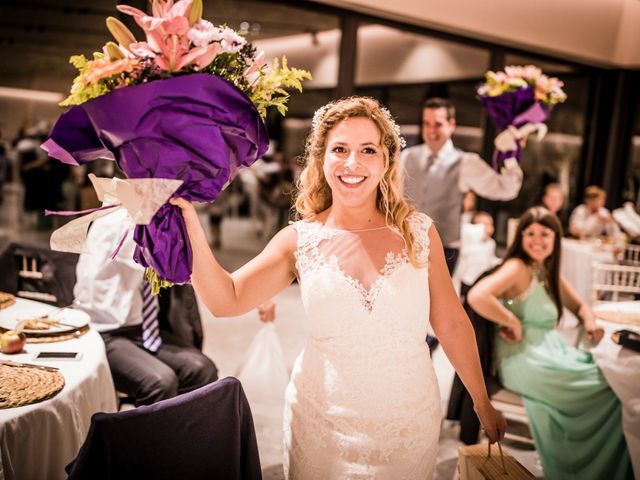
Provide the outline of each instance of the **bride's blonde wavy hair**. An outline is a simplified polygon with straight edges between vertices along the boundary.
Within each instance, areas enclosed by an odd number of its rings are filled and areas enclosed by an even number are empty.
[[[388,111],[372,98],[354,96],[331,102],[316,113],[311,131],[307,139],[303,158],[305,166],[298,181],[298,192],[294,206],[300,218],[313,221],[316,215],[330,207],[332,203],[332,193],[323,173],[323,165],[329,132],[340,122],[348,118],[361,117],[371,119],[380,131],[385,170],[377,189],[376,207],[385,215],[386,224],[398,227],[406,243],[408,255],[412,264],[419,267],[424,265],[416,258],[414,240],[407,218],[416,209],[404,199],[399,169],[399,154],[404,141],[400,136],[398,127]]]

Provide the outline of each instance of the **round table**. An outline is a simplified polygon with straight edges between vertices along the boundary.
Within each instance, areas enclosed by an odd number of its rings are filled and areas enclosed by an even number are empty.
[[[600,368],[608,383],[620,400],[622,405],[622,417],[624,433],[636,478],[640,480],[640,382],[638,382],[638,375],[640,371],[640,353],[620,346],[612,341],[611,334],[617,330],[626,329],[640,333],[640,324],[616,323],[598,318],[598,311],[635,313],[640,316],[640,301],[629,301],[627,302],[601,302],[594,306],[593,310],[597,318],[597,323],[603,327],[605,331],[603,339],[596,345],[590,345],[585,341],[583,345],[586,349],[590,350],[594,359]]]
[[[560,270],[562,274],[582,299],[591,304],[592,265],[594,262],[603,263],[616,263],[615,255],[610,245],[601,245],[594,241],[588,241],[565,238],[563,238],[561,245],[561,263]]]
[[[8,355],[0,353],[0,360],[6,360],[57,367],[65,379],[65,386],[56,396],[42,402],[14,408],[0,409],[0,477],[6,480],[17,479],[66,479],[65,466],[75,458],[89,430],[91,416],[97,412],[113,412],[117,410],[116,396],[101,335],[91,328],[87,333],[75,339],[52,343],[28,343],[23,353]],[[15,304],[0,311],[0,320],[9,318],[20,319],[44,315],[53,310],[50,305],[18,298]],[[80,360],[34,360],[34,354],[40,351],[64,351],[81,352]]]

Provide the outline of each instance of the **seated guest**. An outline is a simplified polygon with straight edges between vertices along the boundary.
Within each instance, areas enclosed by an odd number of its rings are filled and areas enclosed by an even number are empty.
[[[546,185],[542,199],[542,205],[546,208],[552,213],[559,216],[559,213],[563,206],[564,202],[564,194],[561,187],[559,183],[550,183]]]
[[[618,224],[629,236],[632,241],[640,241],[640,216],[636,211],[632,202],[625,202],[622,208],[615,209],[612,213],[613,218]]]
[[[473,214],[470,223],[462,224],[460,258],[453,279],[456,285],[458,280],[460,283],[460,294],[462,298],[465,295],[469,288],[481,274],[497,265],[500,261],[496,255],[496,242],[492,238],[494,231],[494,223],[491,215],[483,211],[478,211]]]
[[[126,211],[122,209],[96,220],[90,228],[85,245],[85,253],[81,254],[76,269],[77,280],[74,290],[74,307],[85,311],[91,316],[91,326],[100,332],[105,342],[108,360],[116,388],[134,399],[136,406],[150,404],[200,387],[217,380],[217,369],[213,362],[192,345],[176,335],[159,329],[158,318],[158,299],[150,294],[150,286],[143,278],[144,268],[132,260],[135,246],[131,227],[116,257],[110,258],[124,233],[131,224],[131,220]]]
[[[606,192],[597,186],[590,186],[585,189],[584,203],[576,207],[573,211],[569,220],[569,226],[571,235],[578,238],[590,238],[603,236],[614,237],[620,236],[620,229],[613,219],[610,212],[604,206],[606,198]]]
[[[495,341],[495,353],[499,377],[506,388],[522,395],[536,447],[542,462],[545,478],[626,479],[632,476],[629,456],[622,428],[621,405],[588,352],[568,346],[556,328],[564,305],[581,320],[588,339],[598,341],[603,337],[603,329],[596,326],[592,310],[575,292],[559,272],[561,227],[557,217],[542,207],[534,207],[527,210],[520,218],[514,241],[507,252],[505,261],[496,271],[478,281],[470,290],[467,299],[472,308],[485,318],[498,324],[500,329]]]

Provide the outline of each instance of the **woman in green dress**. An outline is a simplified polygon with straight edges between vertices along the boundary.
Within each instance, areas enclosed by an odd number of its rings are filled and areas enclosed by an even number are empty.
[[[522,395],[535,443],[541,459],[546,479],[625,479],[633,476],[625,440],[623,434],[620,402],[608,385],[600,370],[588,352],[568,346],[556,328],[563,306],[573,312],[582,322],[587,338],[592,341],[600,341],[604,331],[596,325],[591,309],[575,292],[559,272],[562,230],[558,218],[543,207],[532,207],[521,216],[514,240],[501,267],[477,283],[468,294],[468,302],[477,313],[499,325],[496,347],[496,358],[499,377],[506,388]]]

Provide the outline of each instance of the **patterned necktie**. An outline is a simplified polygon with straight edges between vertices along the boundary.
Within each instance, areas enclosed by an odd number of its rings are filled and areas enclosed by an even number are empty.
[[[432,153],[428,156],[424,171],[425,173],[429,171],[434,164],[438,156]]]
[[[158,314],[159,306],[157,298],[152,293],[151,284],[145,281],[142,286],[142,298],[143,302],[142,315],[142,338],[144,348],[152,352],[157,352],[162,344],[159,327]]]

